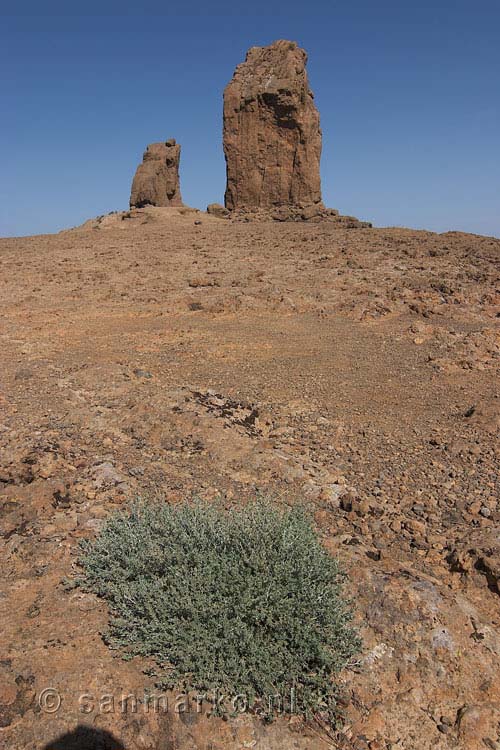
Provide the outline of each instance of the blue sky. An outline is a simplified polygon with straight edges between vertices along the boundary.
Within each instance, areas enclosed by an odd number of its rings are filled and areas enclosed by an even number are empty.
[[[184,4],[110,2],[92,3],[21,2],[12,13],[0,11],[1,126],[0,131],[0,236],[49,232],[80,223],[92,216],[127,207],[132,176],[146,144],[173,136],[182,144],[181,187],[185,203],[204,209],[209,202],[224,200],[225,170],[221,138],[223,89],[249,46],[267,44],[278,38],[294,39],[309,52],[309,77],[321,115],[323,134],[322,174],[324,203],[382,226],[396,225],[444,231],[454,229],[500,236],[500,5],[499,0],[414,2],[381,0],[261,2],[242,3],[198,2]]]

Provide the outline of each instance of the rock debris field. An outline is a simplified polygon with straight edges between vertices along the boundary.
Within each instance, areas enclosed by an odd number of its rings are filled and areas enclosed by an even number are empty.
[[[11,750],[43,748],[81,723],[106,730],[128,749],[207,748],[371,748],[494,750],[499,747],[500,559],[498,484],[499,240],[460,233],[358,228],[333,218],[306,222],[248,221],[216,217],[189,209],[148,207],[102,217],[60,234],[0,240],[0,503],[2,544],[0,741]],[[266,726],[247,713],[226,721],[205,716],[92,710],[82,716],[77,696],[138,693],[155,684],[143,660],[121,661],[101,640],[108,617],[103,602],[64,583],[73,576],[78,540],[94,535],[108,515],[138,495],[160,494],[173,503],[195,494],[209,499],[221,494],[227,503],[243,502],[258,490],[273,495],[281,502],[307,501],[326,546],[345,566],[364,647],[358,662],[341,675],[346,699],[344,723],[334,740],[294,716]],[[59,692],[63,706],[54,714],[40,708],[39,694],[49,686]]]

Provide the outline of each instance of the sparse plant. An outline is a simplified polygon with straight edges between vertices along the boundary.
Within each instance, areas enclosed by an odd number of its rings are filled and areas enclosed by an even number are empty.
[[[304,509],[283,509],[261,498],[243,508],[226,509],[219,505],[196,501],[178,504],[136,502],[128,511],[112,516],[95,540],[84,542],[81,560],[83,571],[82,585],[107,600],[112,617],[107,643],[130,657],[136,654],[154,658],[160,667],[163,686],[230,695],[245,694],[251,706],[267,706],[268,696],[287,695],[293,689],[304,714],[319,712],[334,717],[337,691],[334,678],[359,648],[359,639],[351,624],[350,605],[341,594],[344,576],[335,560],[326,552]]]

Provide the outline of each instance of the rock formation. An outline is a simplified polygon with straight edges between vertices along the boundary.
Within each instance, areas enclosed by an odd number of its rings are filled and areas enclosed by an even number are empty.
[[[223,206],[217,203],[212,203],[207,206],[207,213],[218,218],[227,218],[231,213]]]
[[[161,206],[182,206],[179,178],[179,165],[181,148],[173,138],[163,143],[154,143],[149,145],[143,155],[143,161],[137,168],[132,185],[130,201],[130,207],[140,208],[146,205]]]
[[[321,151],[321,134],[319,117],[308,82],[306,68],[307,54],[293,42],[280,40],[267,47],[253,47],[248,51],[245,61],[236,68],[233,78],[224,91],[224,113],[223,140],[227,171],[227,184],[224,203],[229,210],[239,209],[272,208],[279,206],[300,206],[321,205],[321,191],[319,167]]]

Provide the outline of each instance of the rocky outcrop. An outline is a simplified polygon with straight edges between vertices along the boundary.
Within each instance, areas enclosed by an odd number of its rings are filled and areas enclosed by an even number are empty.
[[[130,207],[140,208],[146,205],[161,206],[182,206],[179,177],[179,165],[181,148],[173,138],[161,143],[154,143],[149,145],[143,155],[143,161],[137,168],[132,185],[130,201]]]
[[[223,206],[217,203],[212,203],[207,206],[207,213],[218,218],[227,218],[229,215],[229,211]]]
[[[236,68],[233,78],[224,91],[224,111],[223,142],[227,168],[226,207],[231,210],[243,208],[271,208],[290,205],[304,207],[321,203],[320,171],[321,137],[319,114],[314,103],[305,68],[307,59],[306,53],[293,42],[280,40],[267,47],[253,47],[248,51],[245,61]]]

